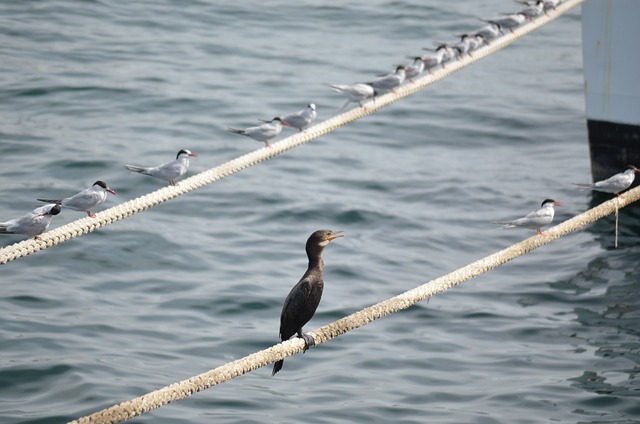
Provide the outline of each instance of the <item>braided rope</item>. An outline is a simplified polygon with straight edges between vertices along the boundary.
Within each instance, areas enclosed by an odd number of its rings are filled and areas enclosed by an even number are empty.
[[[619,197],[608,201],[547,230],[544,236],[535,236],[520,242],[441,277],[329,324],[309,332],[314,338],[316,345],[324,343],[349,331],[353,330],[385,316],[406,309],[415,304],[498,267],[505,263],[580,229],[640,199],[640,186]],[[212,370],[103,410],[71,422],[70,424],[109,423],[116,423],[124,421],[209,388],[280,360],[302,351],[304,347],[304,341],[298,337],[226,364]]]
[[[181,181],[179,185],[166,187],[129,201],[125,202],[96,214],[96,218],[83,218],[43,234],[40,240],[31,239],[10,245],[0,249],[0,265],[59,244],[128,217],[164,202],[222,179],[306,143],[375,112],[403,98],[416,93],[430,85],[502,49],[528,33],[550,22],[585,0],[567,0],[554,10],[548,11],[548,16],[544,15],[510,32],[473,52],[473,57],[468,56],[463,59],[448,63],[446,69],[440,69],[431,74],[427,74],[399,88],[396,93],[388,93],[365,105],[351,110],[319,123],[303,132],[288,137],[272,144],[272,148],[262,148]]]

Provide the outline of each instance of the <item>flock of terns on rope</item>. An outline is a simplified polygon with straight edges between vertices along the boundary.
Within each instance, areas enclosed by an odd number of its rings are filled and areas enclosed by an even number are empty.
[[[331,88],[349,98],[343,108],[352,102],[362,106],[363,101],[374,100],[380,91],[394,91],[400,85],[426,71],[430,73],[438,66],[445,67],[448,61],[472,55],[474,50],[503,35],[505,30],[511,31],[522,24],[539,16],[556,7],[561,0],[539,0],[519,2],[525,6],[521,11],[484,21],[487,25],[472,33],[460,34],[460,40],[452,44],[439,43],[424,56],[410,56],[411,64],[397,66],[394,72],[368,82],[349,85],[326,84]],[[345,234],[328,230],[317,230],[309,237],[306,244],[306,252],[309,261],[307,270],[285,299],[280,318],[280,340],[285,341],[295,335],[304,340],[304,351],[315,344],[313,337],[303,332],[302,328],[313,316],[320,302],[323,290],[323,250],[331,241]],[[0,223],[0,234],[19,234],[39,239],[41,234],[46,231],[53,217],[65,209],[86,212],[89,218],[95,218],[93,211],[106,201],[108,193],[117,194],[103,181],[96,181],[92,186],[72,196],[58,199],[36,199],[47,204],[37,208],[23,216]],[[249,137],[270,147],[269,141],[280,134],[285,126],[303,131],[317,116],[315,104],[311,103],[305,109],[289,114],[275,117],[261,125],[242,129],[228,128],[228,132]],[[125,165],[128,170],[169,182],[173,186],[177,185],[176,181],[187,172],[190,158],[199,156],[185,148],[178,152],[175,160],[153,167]],[[520,227],[536,230],[539,235],[544,235],[541,228],[551,223],[555,213],[554,207],[563,204],[552,199],[544,199],[540,208],[519,219],[494,222],[503,228]],[[632,185],[639,168],[629,165],[626,170],[607,179],[590,184],[575,184],[579,188],[611,193],[617,196]],[[273,375],[282,369],[283,360],[274,363]]]

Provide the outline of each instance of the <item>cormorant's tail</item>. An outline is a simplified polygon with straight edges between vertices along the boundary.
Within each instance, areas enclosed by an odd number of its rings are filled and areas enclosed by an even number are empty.
[[[273,376],[282,369],[284,361],[285,360],[280,360],[275,363],[273,368],[272,375]]]

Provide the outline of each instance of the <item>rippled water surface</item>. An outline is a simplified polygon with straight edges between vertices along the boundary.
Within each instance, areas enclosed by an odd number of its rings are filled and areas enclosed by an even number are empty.
[[[574,190],[570,183],[590,180],[583,93],[579,8],[494,55],[378,113],[229,178],[92,233],[1,267],[0,328],[0,423],[57,423],[76,418],[200,373],[276,343],[282,300],[307,267],[303,247],[309,234],[320,227],[348,233],[326,249],[325,294],[308,331],[456,269],[532,235],[531,230],[496,230],[491,221],[525,215],[548,197],[563,201],[555,222],[562,221],[608,198]],[[0,2],[0,169],[1,221],[35,208],[35,198],[70,195],[103,178],[118,194],[107,207],[162,187],[162,182],[125,171],[124,163],[157,164],[170,160],[182,147],[200,153],[189,173],[198,173],[262,146],[257,142],[225,132],[226,126],[242,127],[316,103],[320,121],[336,114],[344,99],[321,84],[366,81],[436,41],[452,41],[452,34],[477,28],[479,18],[518,8],[512,2],[499,0],[322,3],[298,2],[125,1]],[[613,249],[613,218],[608,218],[405,311],[392,315],[286,361],[276,378],[265,368],[140,417],[135,422],[160,423],[364,422],[443,423],[628,423],[640,421],[640,295],[640,213],[637,207],[621,210],[620,248]],[[53,220],[52,228],[82,217],[79,212],[65,211]],[[3,236],[3,247],[22,238]]]

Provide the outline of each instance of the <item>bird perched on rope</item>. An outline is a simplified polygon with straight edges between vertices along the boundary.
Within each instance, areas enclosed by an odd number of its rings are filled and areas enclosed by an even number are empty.
[[[374,88],[371,85],[363,83],[357,83],[359,84],[351,85],[324,84],[334,90],[347,96],[349,100],[340,108],[342,109],[346,107],[350,102],[358,103],[361,108],[363,100],[372,99],[375,103],[375,98],[378,94]]]
[[[529,1],[531,0],[525,1],[521,1],[517,0],[516,2],[525,6],[527,6],[520,11],[530,20],[544,13],[545,15],[547,14],[544,7],[546,2],[543,0]]]
[[[96,181],[92,186],[70,197],[61,199],[37,199],[38,201],[60,205],[62,208],[66,208],[78,211],[85,211],[89,217],[94,218],[96,215],[91,212],[91,211],[105,202],[107,198],[107,192],[116,195],[116,192],[109,188],[105,182],[101,181]]]
[[[378,78],[365,84],[371,85],[374,89],[379,90],[391,91],[393,93],[397,92],[394,90],[401,85],[404,81],[406,77],[406,73],[404,65],[398,65],[394,72],[388,74],[382,75]]]
[[[0,234],[21,234],[34,237],[36,240],[40,239],[39,235],[46,231],[50,223],[53,216],[59,214],[61,210],[60,205],[50,204],[35,209],[31,212],[19,218],[0,223]]]
[[[493,223],[503,225],[499,228],[505,228],[522,227],[536,230],[538,235],[545,235],[541,230],[542,227],[550,224],[553,220],[555,213],[554,206],[563,206],[562,202],[556,201],[552,199],[546,199],[541,203],[541,208],[528,214],[524,217],[510,221],[497,221]]]
[[[310,103],[306,108],[280,117],[282,122],[287,124],[288,127],[297,128],[301,133],[304,128],[311,124],[311,122],[315,120],[317,115],[316,109],[316,105],[314,103]]]
[[[478,34],[471,34],[469,39],[469,43],[470,47],[469,55],[471,55],[471,51],[472,51],[476,50],[485,45],[489,45],[490,44],[488,40],[483,36]]]
[[[302,328],[313,316],[320,302],[324,285],[323,278],[324,262],[322,256],[324,249],[332,240],[343,236],[341,231],[335,232],[328,230],[317,230],[309,237],[306,244],[306,251],[308,258],[308,268],[304,275],[292,289],[284,301],[280,319],[280,341],[286,341],[295,334],[306,342],[303,352],[315,344],[313,337],[303,332]],[[272,376],[282,369],[284,360],[280,360],[274,364]]]
[[[257,141],[265,142],[265,147],[271,147],[269,140],[275,137],[281,133],[284,125],[289,126],[285,121],[284,123],[280,117],[276,117],[269,121],[264,120],[260,120],[266,124],[258,126],[251,127],[243,129],[229,128],[226,131],[236,134],[244,135]]]
[[[178,152],[175,160],[153,167],[146,167],[131,165],[125,165],[125,167],[131,171],[154,177],[163,180],[168,181],[173,186],[177,185],[176,180],[184,175],[188,171],[190,157],[198,157],[198,154],[192,152],[186,149],[183,149]]]
[[[408,56],[408,58],[413,60],[413,62],[405,67],[405,71],[406,77],[411,83],[414,83],[413,78],[419,75],[424,71],[425,67],[425,63],[421,56]]]
[[[486,44],[490,44],[490,40],[492,40],[504,34],[502,30],[502,26],[498,23],[492,21],[490,24],[483,27],[473,34],[477,36],[481,36],[484,39]]]
[[[446,68],[445,63],[455,56],[457,54],[446,44],[439,44],[435,49],[429,48],[423,48],[423,50],[427,50],[432,52],[422,56],[422,59],[425,65],[425,69],[431,74],[433,74],[432,69],[440,65],[442,65],[443,70]]]
[[[509,14],[503,14],[502,16],[488,20],[484,20],[482,21],[492,25],[498,25],[502,29],[508,29],[512,33],[514,33],[513,29],[519,26],[529,19],[528,16],[521,12]]]
[[[555,10],[558,5],[560,4],[561,0],[545,0],[544,3],[544,10],[546,11],[551,9]]]
[[[572,183],[581,189],[586,189],[615,194],[616,196],[620,196],[620,193],[630,187],[635,178],[635,173],[640,171],[640,169],[632,165],[628,165],[628,168],[624,171],[613,176],[607,179],[590,184]]]
[[[459,60],[463,59],[465,54],[469,55],[471,57],[473,56],[471,52],[472,48],[472,44],[475,45],[473,38],[476,35],[462,34],[460,36],[460,41],[459,41],[450,47],[458,52],[457,56]]]

